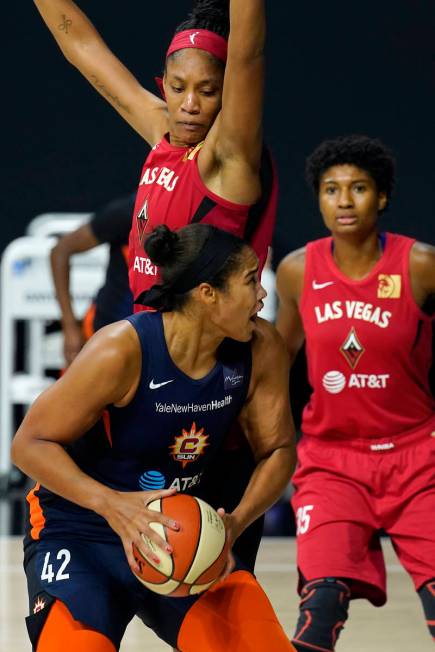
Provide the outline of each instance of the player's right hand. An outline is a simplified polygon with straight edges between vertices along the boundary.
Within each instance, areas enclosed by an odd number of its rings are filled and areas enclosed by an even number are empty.
[[[79,324],[76,323],[63,327],[64,339],[64,356],[66,365],[69,366],[80,351],[83,346],[85,341],[82,330]]]
[[[148,505],[153,501],[160,498],[171,496],[178,492],[175,488],[156,491],[126,492],[114,491],[110,504],[104,514],[102,514],[112,528],[121,538],[128,562],[133,572],[138,573],[139,569],[133,554],[133,544],[140,548],[143,554],[157,565],[160,561],[156,547],[171,554],[173,548],[151,528],[151,523],[159,523],[175,531],[179,530],[179,523],[161,513],[148,509]],[[152,549],[142,537],[142,533],[151,540]]]

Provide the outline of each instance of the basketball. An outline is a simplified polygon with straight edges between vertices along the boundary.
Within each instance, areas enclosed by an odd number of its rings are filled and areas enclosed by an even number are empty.
[[[143,541],[156,553],[160,560],[160,565],[147,558],[141,549],[133,545],[135,559],[140,569],[136,576],[146,587],[157,593],[173,597],[180,597],[197,594],[209,588],[221,574],[226,564],[228,551],[225,528],[222,518],[211,506],[201,499],[186,494],[178,494],[152,501],[147,508],[177,520],[180,525],[180,531],[171,530],[158,523],[151,523],[151,527],[166,541],[172,546],[174,552],[170,554],[156,546],[146,535],[142,534]]]

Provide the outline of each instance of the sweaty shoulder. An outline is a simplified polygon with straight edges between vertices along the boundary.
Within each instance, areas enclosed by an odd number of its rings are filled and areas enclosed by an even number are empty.
[[[306,247],[302,247],[287,254],[280,263],[277,269],[276,281],[278,293],[284,292],[288,296],[298,299],[301,295],[303,287],[305,269]]]
[[[94,372],[100,374],[101,382],[113,385],[113,402],[119,405],[126,405],[132,398],[136,390],[141,368],[141,352],[139,339],[135,329],[127,320],[122,320],[99,329],[86,344],[71,366],[71,372],[79,365],[89,369],[91,365]]]
[[[98,330],[92,337],[86,345],[86,349],[93,352],[92,354],[106,357],[114,360],[125,361],[136,352],[137,355],[139,343],[136,331],[129,321],[125,320],[121,320],[108,325]]]
[[[420,306],[424,306],[429,299],[435,294],[435,247],[425,243],[417,242],[411,247],[409,264],[412,289],[416,301]]]
[[[282,361],[287,362],[288,358],[287,350],[282,337],[274,326],[269,322],[257,317],[256,326],[252,340],[253,375],[262,375],[263,373],[273,373],[277,364],[281,365]]]

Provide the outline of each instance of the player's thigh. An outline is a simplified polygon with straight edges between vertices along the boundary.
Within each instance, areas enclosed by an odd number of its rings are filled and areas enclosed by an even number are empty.
[[[435,578],[435,486],[422,489],[410,500],[403,506],[394,523],[388,530],[393,544],[400,561],[413,579],[416,589],[420,588],[424,583]]]
[[[276,652],[289,649],[288,642],[277,620],[269,600],[251,573],[241,568],[236,560],[236,570],[232,572],[228,578],[201,594],[187,597],[173,598],[144,590],[142,604],[135,614],[164,641],[182,652],[212,652],[225,652],[236,649],[240,652],[257,651],[262,652],[266,649],[272,649]],[[268,648],[264,647],[266,639],[269,643]]]
[[[135,614],[141,619],[144,624],[155,632],[157,636],[174,648],[179,648],[179,633],[187,617],[196,603],[209,593],[214,595],[214,587],[210,590],[203,593],[184,597],[172,597],[160,594],[149,590],[141,585],[141,597]],[[237,572],[242,571],[248,575],[250,575],[243,567],[241,563],[236,559],[235,561],[236,565],[235,570],[232,575]],[[203,652],[199,646],[197,649]],[[219,582],[216,586],[220,586]]]
[[[128,623],[134,615],[135,605],[134,587],[137,582],[129,568],[121,545],[58,539],[45,539],[31,545],[26,554],[25,562],[29,599],[29,615],[26,620],[29,635],[33,644],[38,639],[53,604],[58,600],[64,604],[74,619],[109,638],[117,647]]]
[[[74,619],[65,605],[61,602],[57,600],[51,605],[50,610],[38,639],[36,647],[36,652],[116,652],[117,647],[108,637],[97,631]]]
[[[360,527],[354,529],[350,526],[354,523],[372,531],[378,527],[373,501],[369,487],[370,469],[367,456],[348,450],[343,447],[328,447],[311,437],[304,437],[298,446],[298,467],[292,479],[294,490],[291,502],[295,514],[298,542],[301,544],[317,535],[319,528],[328,533],[332,531],[327,526],[337,527],[340,522],[348,524],[350,545],[354,536],[358,542],[361,538]],[[349,543],[345,549],[347,555]]]
[[[425,428],[418,441],[398,452],[395,461],[395,474],[391,473],[391,482],[395,491],[396,501],[388,511],[388,524],[385,528],[390,536],[401,562],[410,574],[417,589],[435,576],[435,439]]]
[[[297,551],[297,561],[299,572],[304,581],[325,577],[347,578],[353,580],[356,586],[367,585],[367,590],[362,593],[377,604],[385,602],[385,565],[377,531],[376,520],[367,490],[364,486],[327,472],[315,472],[311,475],[306,475],[299,480],[291,501],[296,519]],[[362,594],[358,589],[358,597]]]
[[[254,577],[248,571],[238,570],[203,594],[187,612],[178,636],[177,645],[182,652],[227,652],[232,649],[241,652],[263,652],[268,649],[277,652],[294,651],[293,647],[286,636],[266,595]]]

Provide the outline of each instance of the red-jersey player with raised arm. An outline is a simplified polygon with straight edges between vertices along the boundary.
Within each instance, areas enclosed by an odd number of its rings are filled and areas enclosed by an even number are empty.
[[[133,298],[137,299],[157,281],[157,269],[146,254],[143,245],[146,237],[157,225],[165,224],[173,230],[198,221],[214,225],[249,241],[258,257],[261,271],[267,256],[276,215],[277,183],[271,158],[263,145],[262,124],[265,24],[264,0],[200,0],[195,3],[189,18],[178,27],[167,51],[161,88],[164,99],[145,89],[108,48],[90,21],[72,0],[34,0],[38,9],[65,56],[113,107],[140,135],[152,149],[141,172],[129,242],[129,277]],[[238,433],[231,443],[234,473],[234,479],[225,483],[226,496],[219,495],[219,503],[232,510],[243,493],[252,471],[252,460],[243,437]],[[243,552],[243,558],[249,566],[253,566],[262,528],[258,521],[254,538]],[[135,310],[147,308],[139,303]],[[251,539],[250,529],[244,535]]]

